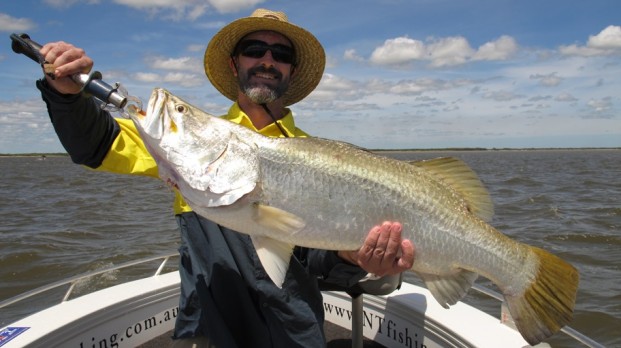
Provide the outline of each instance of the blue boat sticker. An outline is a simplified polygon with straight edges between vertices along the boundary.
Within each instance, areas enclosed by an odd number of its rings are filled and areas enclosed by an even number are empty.
[[[7,343],[22,333],[30,328],[31,327],[7,327],[1,331],[0,332],[0,347],[4,346]]]

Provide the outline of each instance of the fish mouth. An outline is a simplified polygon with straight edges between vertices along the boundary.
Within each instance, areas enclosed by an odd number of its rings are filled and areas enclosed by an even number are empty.
[[[153,90],[149,103],[147,111],[148,115],[161,115],[164,106],[166,101],[166,94],[164,90],[159,88]]]
[[[166,111],[167,93],[166,91],[160,88],[155,88],[152,92],[146,110],[146,116],[136,117],[136,119],[142,129],[143,133],[153,139],[160,139],[164,136],[166,120],[169,117]]]

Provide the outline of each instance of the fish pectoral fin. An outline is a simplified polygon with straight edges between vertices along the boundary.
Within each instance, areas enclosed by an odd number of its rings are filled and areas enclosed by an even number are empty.
[[[281,242],[271,238],[256,236],[251,236],[251,239],[262,265],[271,280],[280,288],[284,282],[289,265],[290,258],[293,252],[294,246],[287,243]]]
[[[306,224],[303,219],[294,214],[288,212],[278,208],[259,203],[255,203],[254,206],[253,219],[259,224],[271,230],[275,230],[286,235],[292,235],[304,228]]]
[[[439,304],[446,308],[456,303],[464,297],[472,286],[474,282],[477,278],[479,274],[461,269],[458,272],[446,275],[439,275],[424,273],[418,273],[425,283],[427,287]]]
[[[493,204],[489,193],[475,172],[465,163],[457,158],[449,157],[444,157],[435,159],[418,161],[410,161],[409,163],[413,165],[426,170],[452,187],[465,200],[468,210],[483,220],[487,222],[491,221],[494,213]]]

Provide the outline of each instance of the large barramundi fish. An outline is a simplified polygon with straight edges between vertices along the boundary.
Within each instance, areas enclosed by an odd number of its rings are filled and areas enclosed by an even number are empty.
[[[463,298],[479,274],[494,282],[502,292],[518,329],[527,342],[535,344],[552,335],[571,321],[579,279],[577,269],[547,251],[512,240],[488,224],[493,212],[490,198],[477,176],[461,161],[449,158],[410,163],[380,156],[341,142],[312,138],[269,138],[241,126],[206,113],[162,89],[154,89],[146,113],[131,107],[128,112],[135,123],[148,149],[158,164],[161,179],[177,188],[195,212],[217,223],[250,236],[264,267],[276,285],[282,285],[293,245],[334,250],[355,250],[361,247],[369,229],[385,221],[399,221],[403,226],[403,236],[416,244],[416,259],[411,270],[421,277],[437,301],[446,308]]]

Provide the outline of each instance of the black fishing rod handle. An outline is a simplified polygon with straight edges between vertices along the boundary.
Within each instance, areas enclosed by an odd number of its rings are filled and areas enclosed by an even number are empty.
[[[29,35],[25,33],[19,34],[12,33],[10,37],[12,41],[12,50],[16,53],[25,55],[34,61],[40,64],[44,64],[44,59],[40,53],[41,45],[34,41],[30,39]]]

